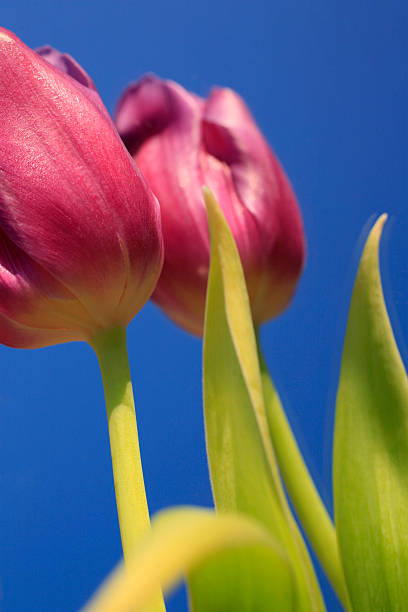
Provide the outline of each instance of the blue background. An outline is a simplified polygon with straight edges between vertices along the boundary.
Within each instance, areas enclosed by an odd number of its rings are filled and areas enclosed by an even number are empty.
[[[306,457],[326,501],[331,504],[331,451],[335,393],[348,303],[364,229],[374,213],[390,212],[382,248],[384,284],[393,323],[404,358],[407,354],[404,342],[408,328],[407,101],[407,0],[314,0],[256,0],[236,2],[231,0],[134,2],[80,1],[40,2],[18,0],[2,4],[2,25],[16,32],[31,47],[48,43],[73,55],[90,73],[111,113],[123,86],[148,70],[175,80],[204,96],[213,84],[231,86],[243,95],[290,177],[303,211],[308,243],[308,262],[294,302],[285,315],[263,327],[262,340],[270,367]],[[102,386],[95,356],[86,344],[73,344],[32,351],[0,348],[0,609],[4,612],[77,611],[121,557]],[[155,306],[148,304],[129,327],[129,345],[148,498],[152,512],[174,504],[211,504],[203,435],[201,401],[201,342],[173,326]],[[169,610],[184,610],[182,591],[171,599]],[[339,610],[334,597],[324,585],[328,610]]]

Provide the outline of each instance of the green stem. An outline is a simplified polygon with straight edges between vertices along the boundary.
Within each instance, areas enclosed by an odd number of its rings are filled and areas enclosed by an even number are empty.
[[[126,330],[121,326],[99,331],[91,341],[98,358],[102,375],[106,402],[113,472],[118,514],[125,563],[129,560],[140,539],[150,528],[150,521],[143,476],[133,395],[126,343]],[[165,608],[162,596],[158,594],[148,612],[163,612]]]
[[[336,532],[330,517],[323,503],[311,477],[298,446],[268,371],[258,338],[258,349],[265,403],[270,433],[277,460],[282,477],[299,519],[318,558],[345,609],[351,610],[350,604],[339,554]]]

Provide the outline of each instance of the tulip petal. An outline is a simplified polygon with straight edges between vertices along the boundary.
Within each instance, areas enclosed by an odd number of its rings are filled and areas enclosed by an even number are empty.
[[[265,205],[265,198],[269,205],[275,207],[280,195],[280,186],[277,180],[281,173],[276,172],[277,161],[271,154],[270,149],[256,125],[248,109],[240,96],[230,89],[226,88],[214,88],[206,102],[203,115],[203,139],[206,150],[212,155],[230,165],[235,186],[240,199],[244,202],[255,216],[258,212],[258,208]],[[271,208],[270,213],[276,212]]]
[[[200,128],[202,101],[175,83],[149,75],[136,84],[128,88],[119,104],[116,115],[118,130],[160,202],[167,200],[170,193],[177,207],[162,206],[161,210],[166,259],[159,285],[153,297],[176,321],[180,316],[180,310],[187,316],[192,312],[196,313],[190,322],[190,331],[201,334],[204,311],[204,303],[200,296],[205,292],[208,269],[208,258],[209,250],[205,211],[201,189],[202,183],[199,164],[199,153],[201,137]],[[202,288],[197,300],[197,284]],[[182,278],[177,272],[183,270]]]
[[[172,112],[171,89],[153,74],[145,76],[136,83],[130,85],[122,96],[116,111],[116,124],[119,132],[130,153],[134,155],[147,139],[156,134],[161,133],[172,120],[174,112]]]
[[[84,336],[77,330],[69,328],[49,328],[45,327],[37,328],[30,325],[24,325],[9,318],[0,312],[0,336],[2,344],[15,348],[29,348],[33,349],[68,342],[84,340]]]
[[[0,312],[3,316],[4,324],[0,327],[9,328],[12,322],[16,324],[19,337],[24,328],[34,329],[38,332],[52,329],[62,331],[60,342],[66,341],[68,330],[75,339],[86,339],[89,335],[95,324],[92,317],[78,300],[59,282],[14,244],[0,230]],[[0,330],[0,337],[3,343],[14,346],[9,332],[6,333],[7,339]],[[54,345],[56,333],[53,333],[49,343]]]
[[[62,53],[48,45],[46,45],[36,49],[36,52],[48,62],[52,65],[70,76],[84,86],[96,90],[95,86],[92,80],[83,68],[77,63],[75,59],[68,54]]]
[[[0,224],[8,239],[53,277],[62,280],[65,287],[93,314],[99,325],[105,325],[116,322],[118,304],[123,302],[124,287],[136,302],[125,324],[150,295],[161,266],[161,241],[158,205],[119,139],[97,93],[52,66],[6,30],[0,30]],[[150,266],[150,274],[145,274],[147,260]]]
[[[254,261],[250,254],[245,257],[239,238],[244,232],[235,229],[228,212],[223,209],[234,235],[238,236],[238,247],[244,262],[248,261],[248,273],[245,265],[247,279],[254,279],[248,286],[255,320],[260,323],[283,310],[291,298],[296,284],[294,281],[301,273],[305,256],[305,247],[303,225],[294,193],[277,159],[271,151],[242,99],[230,89],[215,88],[207,99],[203,116],[203,144],[208,153],[226,164],[230,168],[233,186],[242,205],[253,216],[252,223],[246,221],[248,245],[257,244],[255,255],[259,259]]]

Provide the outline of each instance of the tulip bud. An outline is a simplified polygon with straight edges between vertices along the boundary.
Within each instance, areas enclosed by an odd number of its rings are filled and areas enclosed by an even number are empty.
[[[71,340],[90,340],[99,329],[128,323],[149,297],[160,273],[162,262],[162,237],[158,203],[122,143],[89,77],[73,59],[51,50],[39,50],[39,54],[29,49],[12,33],[0,28],[0,342],[15,347],[38,347]]]
[[[303,267],[305,256],[305,244],[301,217],[294,193],[282,168],[260,132],[243,100],[230,89],[214,88],[206,100],[184,90],[179,84],[147,75],[139,82],[128,87],[118,105],[116,116],[118,131],[160,202],[165,250],[164,267],[153,298],[174,321],[192,333],[202,335],[209,260],[209,239],[202,186],[207,185],[216,197],[226,217],[238,247],[246,279],[254,321],[257,325],[279,314],[289,303]]]

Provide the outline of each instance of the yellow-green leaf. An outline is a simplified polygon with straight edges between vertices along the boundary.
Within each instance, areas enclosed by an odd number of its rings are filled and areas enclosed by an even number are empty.
[[[335,516],[343,566],[352,604],[356,611],[403,611],[407,609],[408,595],[408,385],[406,373],[395,341],[384,301],[380,277],[378,249],[382,230],[386,218],[384,214],[372,229],[363,252],[352,296],[341,369],[336,411],[334,466]]]
[[[267,367],[259,345],[259,356],[267,417],[272,441],[281,474],[292,503],[302,525],[303,529],[321,564],[345,609],[349,611],[350,605],[338,548],[337,535],[333,524],[304,461]]]
[[[204,404],[207,448],[212,486],[217,510],[221,512],[239,511],[253,517],[265,525],[285,548],[293,564],[298,592],[298,610],[325,610],[318,585],[308,553],[289,508],[282,486],[268,429],[256,343],[245,280],[237,248],[227,223],[214,197],[209,190],[204,189],[211,240],[211,258],[207,294],[203,360],[204,364]]]
[[[227,611],[250,612],[272,609],[282,612],[297,612],[293,596],[292,575],[290,566],[284,553],[267,531],[253,521],[238,515],[216,516],[212,511],[194,508],[185,508],[163,511],[153,521],[151,532],[142,539],[126,566],[121,563],[81,612],[137,612],[147,610],[160,587],[167,592],[184,576],[191,575],[191,593],[192,609],[196,612],[223,612]]]

